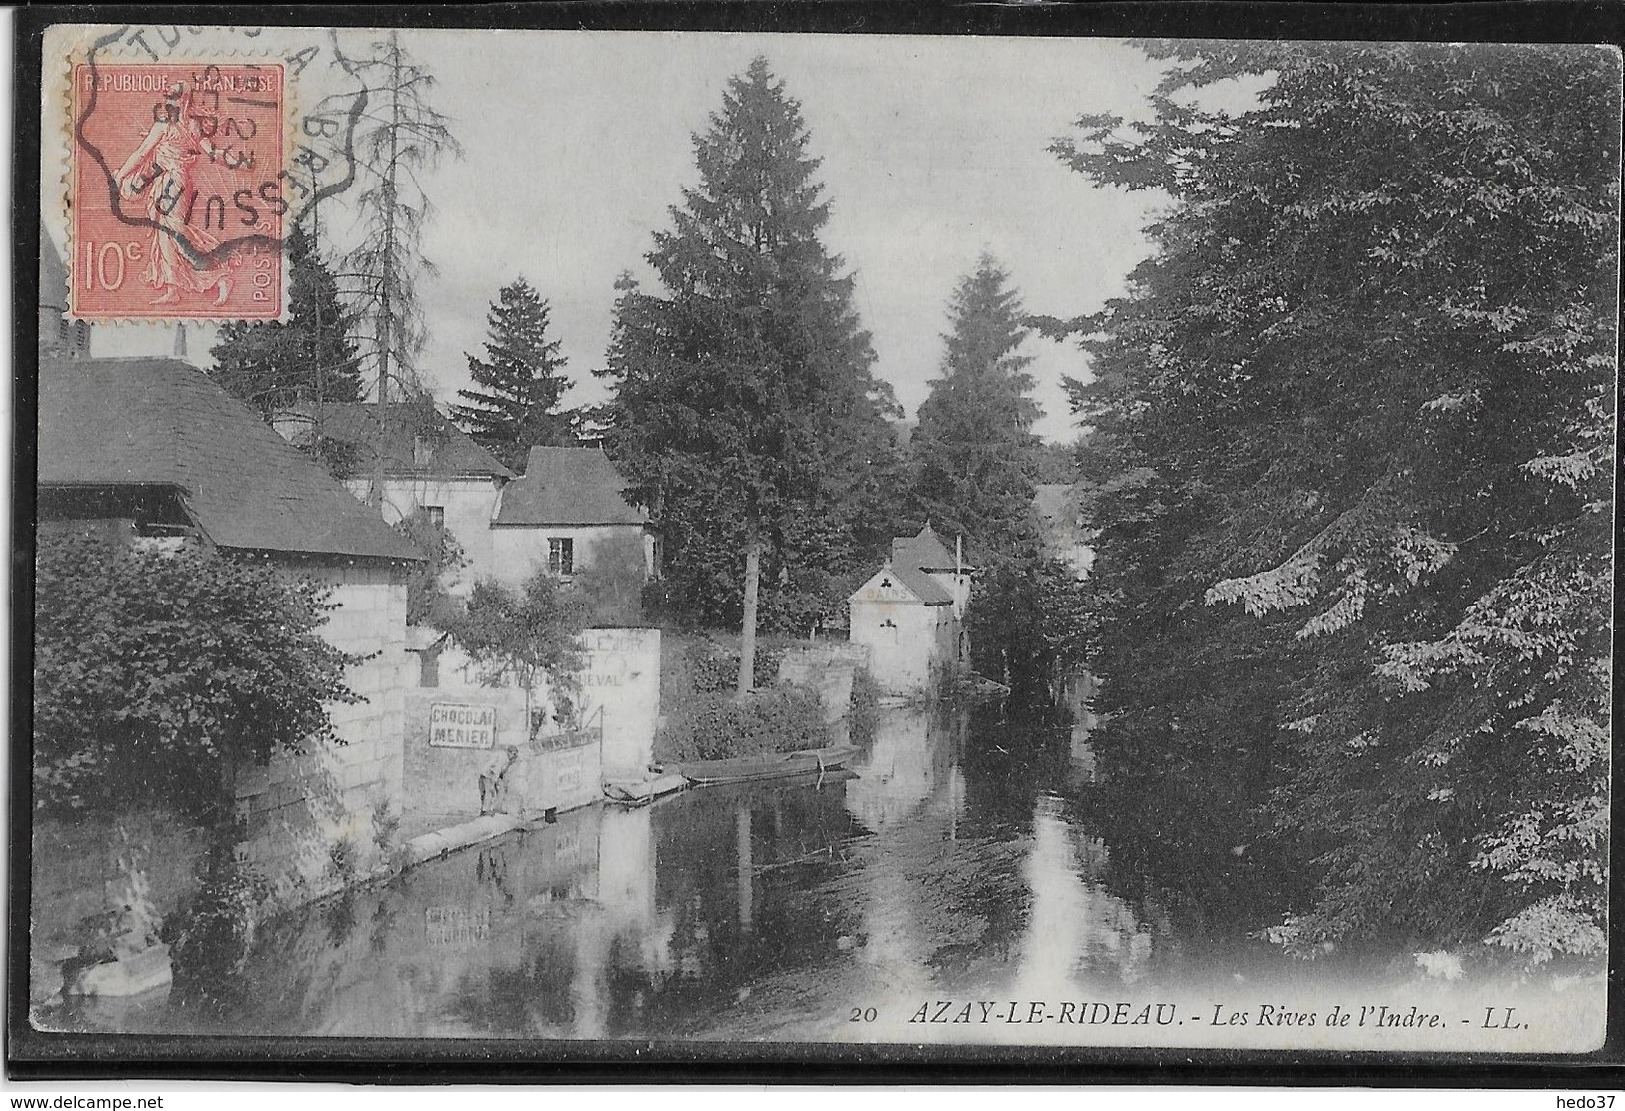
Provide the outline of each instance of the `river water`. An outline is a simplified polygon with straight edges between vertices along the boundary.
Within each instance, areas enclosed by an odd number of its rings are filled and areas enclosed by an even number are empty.
[[[1512,1046],[1509,1032],[1489,1029],[1482,1008],[1517,1004],[1545,1015],[1515,1048],[1570,1021],[1591,1022],[1597,976],[1535,983],[1393,952],[1302,962],[1255,936],[1269,915],[1269,875],[1224,838],[1224,811],[1185,817],[1204,847],[1154,833],[1159,802],[1106,793],[1085,727],[1012,719],[998,706],[884,710],[850,772],[760,785],[689,790],[639,810],[598,805],[562,815],[556,823],[472,848],[263,926],[242,968],[189,980],[208,987],[127,1002],[79,1001],[48,1017],[57,1028],[285,1035],[519,1038],[731,1039],[1284,1046],[1305,1044],[1306,1031],[1281,1019],[1309,1013],[1337,1047]],[[1380,1029],[1325,1031],[1331,1007],[1414,1009],[1419,999],[1449,1027],[1439,1034]],[[1182,869],[1147,865],[1158,844],[1184,856]]]

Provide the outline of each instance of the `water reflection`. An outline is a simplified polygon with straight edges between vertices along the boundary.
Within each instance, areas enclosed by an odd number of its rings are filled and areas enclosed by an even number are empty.
[[[48,1017],[53,1024],[80,1028],[358,1036],[826,1038],[850,1034],[842,1024],[853,1003],[930,997],[1047,998],[1123,985],[1184,984],[1282,960],[1179,891],[1150,885],[1136,855],[1108,834],[1125,827],[1097,772],[1086,729],[1015,719],[994,708],[939,707],[886,712],[850,772],[767,784],[690,790],[641,810],[594,807],[562,815],[558,822],[421,866],[390,883],[273,923],[262,930],[231,1007],[206,1011],[179,998],[116,1011],[81,1001]]]

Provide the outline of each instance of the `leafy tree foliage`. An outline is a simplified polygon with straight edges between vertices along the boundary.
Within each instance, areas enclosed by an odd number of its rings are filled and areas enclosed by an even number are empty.
[[[987,567],[979,570],[966,620],[971,639],[973,667],[978,673],[1007,683],[1015,696],[1014,703],[1047,703],[1056,681],[1067,672],[1084,669],[1096,619],[1089,606],[1090,593],[1067,563],[1042,553],[997,558]]]
[[[1508,49],[1490,46],[1174,43],[1149,48],[1174,63],[1144,124],[1092,116],[1056,152],[1099,183],[1168,193],[1174,206],[1151,230],[1158,252],[1135,272],[1132,291],[1092,324],[1093,383],[1073,390],[1091,435],[1082,458],[1101,542],[1103,707],[1115,717],[1098,739],[1121,760],[1249,769],[1244,782],[1228,774],[1213,805],[1242,815],[1238,836],[1294,860],[1311,884],[1271,936],[1290,947],[1383,938],[1430,947],[1490,943],[1537,959],[1602,950],[1607,823],[1609,591],[1618,180],[1618,62],[1593,48]],[[1203,108],[1202,89],[1234,77],[1264,85],[1254,107],[1234,113]]]
[[[317,635],[328,607],[325,589],[258,563],[242,562],[199,549],[165,553],[112,549],[87,537],[44,534],[40,538],[36,583],[34,780],[37,806],[48,809],[121,808],[161,803],[189,815],[220,821],[230,813],[224,787],[234,767],[310,741],[336,741],[325,704],[360,700],[344,683],[344,669],[357,662]]]
[[[222,325],[212,354],[216,364],[208,373],[228,391],[268,418],[303,402],[355,402],[363,396],[357,348],[350,335],[351,320],[340,299],[336,277],[318,253],[313,235],[301,224],[294,225],[285,244],[290,274],[290,320],[247,323],[235,320]]]
[[[559,409],[564,394],[572,383],[564,374],[565,360],[560,354],[560,341],[547,339],[550,306],[522,276],[501,289],[488,314],[488,334],[484,359],[468,356],[470,376],[479,389],[458,391],[470,404],[452,407],[452,416],[481,444],[510,468],[522,472],[530,446],[567,446],[575,442],[579,416]]]
[[[638,535],[603,536],[591,542],[573,577],[572,585],[586,604],[590,624],[594,626],[631,626],[645,623],[644,600],[648,580],[643,538]]]
[[[654,755],[658,762],[725,759],[817,749],[829,742],[829,732],[818,693],[803,688],[791,687],[761,691],[744,700],[718,693],[699,694],[682,706],[655,736]]]
[[[1077,461],[1081,446],[1078,442],[1065,443],[1042,443],[1039,447],[1037,481],[1044,484],[1072,484],[1078,479]]]
[[[897,465],[895,442],[886,418],[896,412],[889,390],[873,373],[874,352],[851,304],[852,280],[818,239],[829,214],[799,106],[760,57],[728,85],[722,107],[694,142],[700,180],[671,211],[672,229],[658,234],[648,260],[658,276],[662,292],[645,292],[628,278],[619,283],[616,329],[605,372],[614,394],[607,413],[609,447],[663,527],[668,556],[667,602],[688,623],[744,626],[753,635],[748,602],[759,593],[761,619],[769,629],[802,629],[820,619],[843,585],[836,577],[875,557],[889,536]]]
[[[945,535],[964,534],[978,553],[1030,550],[1036,534],[1032,508],[1042,443],[1031,428],[1041,411],[1028,394],[1035,382],[1025,369],[1032,359],[1017,352],[1028,333],[1017,293],[1008,287],[1008,276],[989,255],[982,255],[974,272],[962,279],[951,298],[942,373],[920,407],[918,424],[910,442],[915,509]]]
[[[578,642],[586,608],[584,600],[544,570],[538,572],[517,592],[495,581],[476,582],[464,612],[450,623],[449,633],[456,644],[484,669],[482,680],[492,686],[514,682],[524,690],[531,735],[535,735],[542,721],[530,712],[532,694],[537,683],[545,677],[562,717],[570,716],[569,694],[577,689],[576,673],[584,663]]]
[[[423,553],[426,562],[414,565],[407,578],[407,624],[412,625],[425,624],[438,629],[448,628],[459,616],[458,602],[445,590],[444,578],[466,566],[468,561],[461,545],[446,526],[433,520],[421,505],[395,525],[396,530]]]
[[[216,364],[207,372],[228,391],[251,406],[266,419],[295,408],[315,412],[324,402],[355,402],[363,396],[361,365],[352,335],[353,318],[340,299],[337,278],[317,250],[316,237],[302,224],[294,225],[285,244],[290,271],[290,320],[247,323],[235,320],[222,325],[212,354]],[[356,454],[352,446],[323,435],[318,421],[310,435],[300,437],[296,444],[341,478],[354,469]]]

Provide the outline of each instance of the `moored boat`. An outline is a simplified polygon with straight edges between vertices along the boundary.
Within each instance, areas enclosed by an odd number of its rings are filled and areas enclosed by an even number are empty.
[[[714,760],[668,762],[663,769],[682,776],[694,785],[726,784],[782,778],[840,769],[859,750],[853,745],[836,745],[817,749]]]
[[[689,785],[688,781],[680,775],[671,772],[635,780],[624,779],[608,780],[603,783],[603,791],[607,800],[632,807],[648,805],[659,798],[683,789]]]

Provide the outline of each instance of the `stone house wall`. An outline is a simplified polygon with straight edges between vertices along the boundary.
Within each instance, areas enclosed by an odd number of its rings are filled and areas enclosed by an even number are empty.
[[[403,791],[404,696],[416,678],[416,662],[406,651],[406,570],[397,566],[359,561],[298,567],[297,573],[332,586],[334,610],[320,633],[341,650],[368,657],[347,671],[347,682],[365,701],[328,707],[335,731],[345,744],[310,745],[300,753],[279,753],[265,766],[239,769],[236,786],[238,819],[246,824],[246,834],[238,847],[239,858],[270,881],[278,907],[296,905],[340,889],[351,875],[364,874],[385,862],[387,825],[401,815]]]
[[[810,689],[818,694],[826,723],[833,723],[846,716],[849,711],[856,668],[867,666],[870,654],[868,645],[829,643],[787,649],[780,662],[778,681],[782,684]]]
[[[477,580],[502,576],[493,547],[491,522],[500,489],[500,481],[489,476],[446,477],[421,477],[394,475],[385,478],[381,509],[384,520],[392,525],[411,516],[418,507],[437,506],[444,510],[444,526],[462,550],[467,561],[466,566],[443,575],[443,584],[449,593],[465,598]],[[348,479],[344,485],[359,499],[364,501],[370,490],[371,478]]]
[[[510,586],[520,586],[538,570],[547,568],[550,539],[567,539],[573,542],[574,570],[579,572],[592,566],[595,550],[609,554],[624,544],[635,543],[643,554],[645,578],[653,578],[658,573],[655,537],[643,524],[626,524],[582,526],[558,525],[493,525],[489,527],[493,560],[491,576]]]

